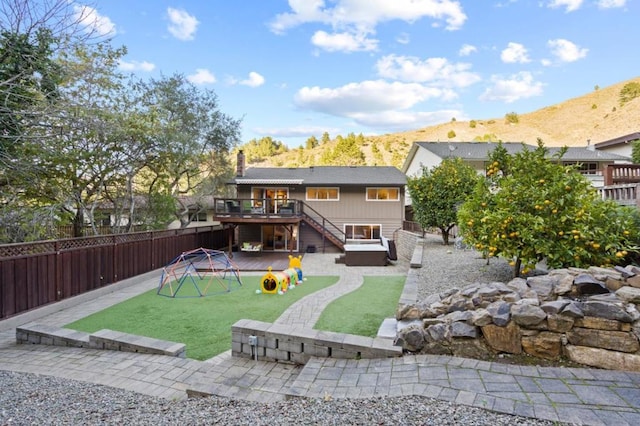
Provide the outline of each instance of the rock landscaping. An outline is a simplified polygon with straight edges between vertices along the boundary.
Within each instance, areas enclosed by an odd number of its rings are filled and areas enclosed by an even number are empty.
[[[636,306],[640,301],[640,268],[633,266],[610,268],[593,267],[586,269],[573,268],[552,270],[545,274],[514,279],[508,282],[477,283],[461,289],[455,288],[427,297],[419,303],[402,305],[397,311],[398,329],[396,344],[411,353],[452,355],[480,359],[492,358],[498,354],[528,355],[541,360],[566,360],[586,366],[617,370],[640,371],[640,313]]]

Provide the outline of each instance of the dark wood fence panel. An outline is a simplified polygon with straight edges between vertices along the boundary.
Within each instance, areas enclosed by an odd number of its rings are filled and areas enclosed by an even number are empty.
[[[96,289],[163,267],[183,252],[199,248],[225,249],[231,229],[218,227],[204,227],[184,229],[90,237],[0,246],[0,320],[4,319],[35,308]]]

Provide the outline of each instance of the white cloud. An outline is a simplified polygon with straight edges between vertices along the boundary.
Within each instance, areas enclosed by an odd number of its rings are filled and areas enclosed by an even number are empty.
[[[341,51],[345,52],[364,51],[372,51],[377,49],[378,41],[374,39],[369,39],[365,33],[348,33],[348,32],[329,34],[324,31],[318,31],[313,35],[311,40],[312,44],[327,51]]]
[[[269,25],[274,33],[281,34],[294,27],[308,23],[319,23],[331,27],[335,34],[331,35],[323,31],[318,31],[314,36],[312,42],[317,46],[333,51],[374,50],[378,40],[369,39],[369,35],[374,34],[378,24],[389,21],[398,20],[412,23],[426,17],[438,21],[444,21],[447,30],[456,30],[462,27],[467,18],[463,11],[459,1],[447,0],[339,0],[328,2],[321,0],[289,0],[290,12],[278,14]],[[325,6],[327,2],[332,6]]]
[[[197,85],[215,83],[216,79],[215,77],[209,70],[201,68],[196,69],[196,73],[191,75],[187,76],[187,80]]]
[[[241,81],[240,80],[239,84],[244,85],[251,87],[258,87],[264,84],[265,80],[263,76],[256,72],[250,72],[249,74],[249,78]]]
[[[295,96],[294,101],[299,108],[317,111],[336,116],[351,117],[358,115],[408,109],[421,102],[431,99],[440,99],[449,100],[455,98],[456,94],[452,90],[427,87],[417,83],[387,82],[383,80],[372,80],[356,83],[352,83],[336,88],[305,87],[299,90]]]
[[[400,33],[396,38],[396,42],[398,42],[400,44],[408,44],[410,41],[410,35],[407,33]]]
[[[477,48],[475,46],[468,44],[464,44],[460,49],[458,53],[460,57],[461,56],[468,56],[472,53],[477,52]]]
[[[533,76],[528,72],[521,72],[504,79],[498,76],[491,77],[492,86],[486,89],[484,93],[480,96],[480,100],[487,101],[501,101],[507,103],[511,103],[521,99],[542,95],[543,89],[543,83],[534,81]]]
[[[169,7],[167,10],[167,15],[170,22],[168,28],[169,32],[175,37],[180,40],[186,41],[187,40],[193,40],[199,21],[192,15],[183,10],[176,9]]]
[[[501,60],[506,63],[526,63],[530,62],[527,49],[522,44],[511,42],[509,42],[507,47],[501,53]]]
[[[108,17],[100,15],[97,10],[89,6],[78,5],[74,5],[75,20],[84,25],[88,32],[94,32],[100,36],[114,36],[116,33],[116,26]]]
[[[274,137],[279,137],[283,138],[290,137],[309,137],[312,135],[321,136],[324,132],[328,132],[331,134],[336,133],[340,133],[342,129],[336,128],[328,128],[325,126],[291,126],[293,127],[275,128],[256,128],[251,130],[254,132],[260,134],[268,135]]]
[[[552,0],[548,2],[548,7],[553,8],[560,8],[565,7],[566,13],[578,10],[581,6],[584,0]]]
[[[573,62],[583,58],[587,55],[589,49],[581,48],[568,40],[562,39],[556,39],[554,40],[549,40],[547,44],[551,50],[551,53],[562,62]]]
[[[421,62],[420,58],[392,55],[388,55],[378,60],[376,67],[378,74],[382,77],[395,80],[400,80],[406,82],[418,82],[422,83],[429,82],[446,87],[465,87],[477,82],[481,79],[479,75],[470,71],[471,65],[466,63],[451,63],[445,58],[428,58]]]
[[[465,119],[463,112],[458,110],[439,110],[437,111],[420,111],[416,112],[406,111],[385,111],[380,113],[370,114],[354,114],[351,118],[355,120],[358,124],[381,129],[388,129],[407,130],[407,128],[428,126],[450,121],[453,116],[463,120]]]
[[[155,69],[155,64],[145,61],[140,62],[138,61],[132,61],[130,62],[120,59],[118,68],[121,70],[130,72],[139,71],[150,72]]]
[[[597,2],[597,6],[602,9],[615,8],[620,8],[625,6],[626,4],[626,0],[600,0],[598,1]]]

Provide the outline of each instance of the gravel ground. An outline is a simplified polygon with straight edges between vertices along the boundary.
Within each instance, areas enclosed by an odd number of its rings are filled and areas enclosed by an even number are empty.
[[[529,425],[551,425],[552,423],[496,413],[421,397],[344,400],[298,399],[285,402],[262,404],[215,397],[180,401],[168,401],[114,388],[46,376],[0,371],[0,424],[5,425],[206,425],[210,424],[229,425],[463,425],[490,425],[494,426]]]
[[[180,401],[168,401],[115,388],[46,376],[0,371],[0,425],[204,425],[209,424],[232,425],[483,425],[552,425],[550,422],[495,413],[489,411],[421,397],[406,397],[324,401],[320,399],[302,399],[264,404],[215,397]],[[440,237],[427,236],[424,254],[424,265],[420,272],[423,284],[419,291],[420,297],[455,287],[462,288],[475,282],[508,281],[511,277],[511,270],[506,263],[495,259],[487,266],[485,260],[472,250],[460,250],[442,245]]]
[[[455,248],[454,243],[446,246],[442,242],[442,238],[438,235],[427,234],[424,239],[423,265],[419,272],[421,280],[418,290],[418,301],[430,295],[443,292],[452,288],[461,289],[475,283],[488,283],[497,281],[507,283],[513,278],[513,270],[504,259],[492,258],[487,265],[487,259],[482,258],[481,254],[474,250]]]

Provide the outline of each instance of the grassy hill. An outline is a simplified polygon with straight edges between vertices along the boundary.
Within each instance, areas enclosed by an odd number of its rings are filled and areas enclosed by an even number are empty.
[[[453,142],[481,140],[489,135],[495,140],[514,142],[524,142],[535,145],[537,138],[541,138],[547,146],[567,146],[574,147],[585,146],[589,143],[593,144],[627,134],[640,131],[640,96],[621,106],[620,101],[620,92],[625,85],[632,82],[640,83],[640,76],[605,88],[596,88],[590,93],[528,113],[520,114],[515,111],[511,118],[517,119],[517,123],[509,122],[507,116],[484,119],[480,117],[469,121],[453,121],[423,128],[378,136],[366,137],[361,149],[368,165],[390,165],[401,166],[412,144],[417,141],[449,141]],[[323,151],[335,147],[335,140],[313,149],[293,149],[288,152],[271,157],[259,163],[251,162],[253,166],[280,166],[287,167],[319,165]]]

